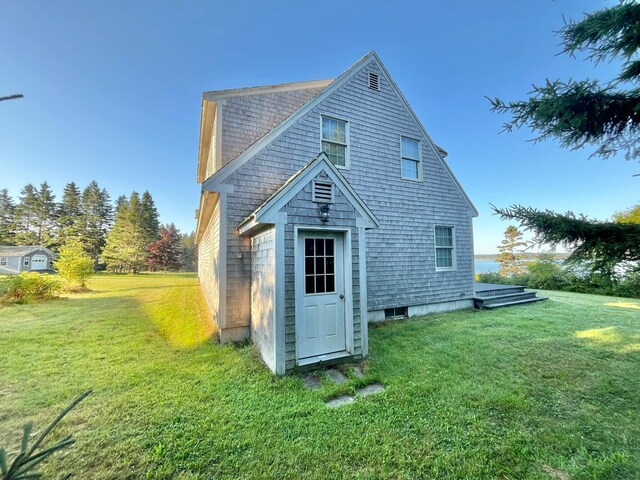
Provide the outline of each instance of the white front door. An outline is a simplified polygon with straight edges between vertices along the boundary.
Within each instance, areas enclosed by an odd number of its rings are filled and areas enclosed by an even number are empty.
[[[340,233],[300,232],[298,239],[298,252],[296,260],[297,294],[303,297],[298,303],[300,311],[296,311],[296,326],[299,358],[313,357],[346,350],[345,315],[344,236]]]
[[[47,270],[48,268],[48,260],[46,256],[44,255],[34,255],[31,260],[31,270]]]

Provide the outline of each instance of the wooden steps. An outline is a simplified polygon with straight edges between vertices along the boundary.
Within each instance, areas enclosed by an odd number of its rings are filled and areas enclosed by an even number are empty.
[[[503,307],[527,304],[542,301],[548,299],[545,297],[537,297],[536,291],[525,291],[525,288],[521,286],[476,283],[476,294],[474,298],[474,304],[476,308],[483,309],[491,309]]]

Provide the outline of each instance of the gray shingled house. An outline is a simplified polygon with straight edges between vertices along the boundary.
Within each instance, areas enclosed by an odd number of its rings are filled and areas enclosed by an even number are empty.
[[[371,52],[336,79],[208,92],[203,94],[197,176],[202,191],[197,214],[197,241],[199,252],[199,278],[223,342],[252,338],[269,368],[280,374],[302,366],[366,356],[368,351],[367,323],[473,306],[474,286],[472,220],[478,213],[444,159],[446,155],[431,139],[375,52]]]
[[[0,246],[0,274],[17,274],[24,271],[49,271],[53,270],[52,262],[56,259],[56,255],[48,249],[42,246]]]

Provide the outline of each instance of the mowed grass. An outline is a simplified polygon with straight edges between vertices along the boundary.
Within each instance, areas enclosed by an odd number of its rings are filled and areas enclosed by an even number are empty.
[[[370,329],[370,357],[365,363],[365,377],[336,387],[325,380],[319,390],[307,390],[298,376],[275,377],[262,365],[253,347],[220,345],[209,340],[214,328],[193,275],[100,276],[90,282],[92,292],[42,304],[6,307],[0,310],[0,446],[18,447],[21,425],[31,419],[42,429],[75,395],[92,386],[94,393],[65,419],[59,434],[73,432],[79,443],[43,467],[48,474],[73,473],[76,478],[444,478],[640,478],[640,301],[546,291],[552,300],[529,306],[492,311],[453,312],[377,326]],[[333,410],[324,406],[327,399],[373,381],[383,382],[387,391]]]

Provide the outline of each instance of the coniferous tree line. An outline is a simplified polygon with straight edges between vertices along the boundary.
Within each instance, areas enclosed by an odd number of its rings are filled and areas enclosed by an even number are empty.
[[[166,270],[181,270],[194,271],[196,266],[194,244],[195,234],[180,234],[173,224],[165,226],[159,224],[159,215],[151,194],[147,190],[141,195],[134,191],[129,197],[122,195],[112,202],[109,193],[94,180],[82,190],[73,182],[69,182],[64,188],[60,201],[56,201],[56,197],[46,180],[37,187],[29,183],[21,190],[17,200],[10,196],[7,189],[0,189],[0,245],[42,245],[56,252],[63,246],[71,242],[79,242],[87,254],[92,258],[95,270],[105,267],[114,272],[136,273],[147,268]]]

